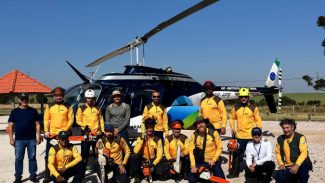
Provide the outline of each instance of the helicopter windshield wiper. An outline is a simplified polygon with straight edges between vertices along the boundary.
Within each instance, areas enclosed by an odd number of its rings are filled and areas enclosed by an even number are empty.
[[[102,63],[103,62],[109,59],[122,54],[131,50],[132,49],[137,47],[147,42],[149,38],[166,28],[184,18],[208,6],[220,0],[204,0],[199,3],[189,8],[173,17],[168,20],[163,22],[156,27],[145,34],[142,37],[134,39],[132,42],[127,44],[127,45],[120,48],[103,56],[99,58],[87,65],[85,66],[88,67],[92,67]]]

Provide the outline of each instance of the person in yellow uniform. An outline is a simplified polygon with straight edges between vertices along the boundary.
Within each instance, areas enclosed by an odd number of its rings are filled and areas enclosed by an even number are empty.
[[[276,181],[280,183],[285,182],[294,182],[307,183],[309,176],[309,171],[312,170],[312,163],[308,155],[308,150],[306,138],[303,134],[296,132],[296,122],[292,119],[284,119],[279,122],[284,134],[279,136],[277,139],[276,150],[275,149],[276,154],[276,158],[279,166],[279,170],[274,177]]]
[[[168,168],[172,170],[168,172],[168,178],[180,179],[181,178],[187,179],[189,170],[189,158],[188,154],[189,140],[185,135],[181,133],[181,129],[183,128],[184,124],[182,120],[176,120],[171,123],[171,126],[173,134],[169,135],[165,140],[164,150],[165,158],[169,161],[171,166]],[[177,173],[174,166],[176,164],[178,147],[180,150],[180,162],[179,167],[181,171]]]
[[[144,122],[147,118],[151,118],[153,117],[156,119],[157,123],[155,126],[154,131],[154,135],[161,139],[163,143],[164,139],[163,134],[164,132],[166,137],[167,136],[169,135],[168,128],[168,119],[167,115],[166,108],[165,106],[161,105],[160,100],[160,92],[156,91],[153,91],[152,94],[152,103],[149,104],[145,106],[142,117],[143,117],[143,120],[141,128],[142,128],[142,136],[144,136],[145,132],[145,126]]]
[[[203,118],[204,117],[198,116],[194,124],[197,129],[193,134],[190,139],[189,151],[190,163],[191,169],[188,178],[189,183],[194,183],[198,182],[199,177],[199,173],[198,171],[201,166],[209,168],[213,175],[221,178],[225,178],[219,159],[223,148],[221,139],[218,132],[211,128],[207,128],[208,120]]]
[[[203,117],[204,118],[209,119],[210,124],[217,130],[220,135],[224,135],[226,133],[227,117],[227,113],[223,100],[219,97],[213,94],[213,92],[215,89],[215,84],[210,81],[206,81],[203,86],[203,90],[205,93],[205,97],[201,99],[199,115]]]
[[[85,166],[82,160],[82,158],[80,154],[75,146],[69,143],[69,136],[68,132],[64,131],[60,131],[62,132],[59,132],[58,137],[59,143],[56,145],[50,148],[48,160],[48,165],[47,165],[50,171],[52,181],[55,182],[68,182],[68,179],[73,176],[73,182],[76,183],[81,183],[84,176],[85,168]]]
[[[143,178],[141,171],[141,164],[142,166],[142,171],[144,167],[143,166],[148,165],[150,169],[150,176],[151,174],[153,179],[160,179],[163,177],[162,173],[164,169],[161,163],[160,162],[162,158],[163,152],[162,142],[160,138],[154,136],[154,128],[156,124],[156,122],[154,118],[148,118],[145,120],[145,124],[146,132],[144,137],[138,137],[134,149],[134,153],[131,157],[130,159],[131,165],[131,173],[134,177],[135,179],[135,183],[141,182],[142,176]]]
[[[232,106],[230,117],[230,124],[232,131],[233,136],[235,136],[240,147],[233,153],[233,157],[232,168],[226,178],[234,178],[239,176],[240,171],[240,166],[243,162],[246,147],[248,142],[252,141],[252,137],[251,132],[254,127],[258,127],[262,129],[262,123],[257,106],[249,103],[249,97],[250,93],[248,88],[240,88],[239,93],[239,98],[240,102],[233,107]]]
[[[113,171],[113,182],[119,182],[123,183],[126,182],[130,182],[130,181],[125,168],[131,153],[130,149],[125,140],[125,139],[119,136],[114,136],[114,126],[110,124],[105,124],[105,128],[104,137],[102,138],[102,142],[104,146],[109,153],[110,154],[104,154],[105,158],[106,156],[107,162],[105,168],[106,172]],[[98,149],[101,144],[98,141],[96,144],[96,154],[98,154]]]
[[[57,136],[60,131],[70,131],[74,121],[74,116],[72,107],[64,102],[63,98],[64,96],[64,92],[63,88],[59,87],[55,87],[53,91],[54,98],[54,102],[46,106],[44,114],[44,135],[47,140],[46,148],[45,153],[45,163],[47,166],[48,155],[49,150],[52,145],[50,143],[52,137],[53,139],[53,136]],[[43,182],[50,182],[50,176],[48,168],[45,165],[46,169],[45,174],[45,178]]]
[[[82,141],[81,144],[81,154],[83,158],[84,161],[87,162],[90,147],[91,145],[94,152],[95,148],[96,142],[97,141],[96,137],[101,134],[104,130],[104,120],[99,107],[95,105],[95,91],[91,89],[87,89],[85,92],[86,104],[82,106],[79,107],[76,114],[76,122],[82,129],[83,135],[88,135],[88,137],[86,138],[95,138],[93,139],[86,139],[88,140],[86,141]]]

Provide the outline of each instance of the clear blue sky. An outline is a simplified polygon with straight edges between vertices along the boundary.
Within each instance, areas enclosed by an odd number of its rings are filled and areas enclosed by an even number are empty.
[[[318,16],[325,15],[325,0],[317,0],[286,1],[280,0],[267,1],[255,0],[246,1],[240,0],[222,0],[162,31],[150,39],[146,45],[146,65],[164,68],[171,65],[175,71],[188,74],[201,83],[205,80],[212,80],[221,85],[240,85],[263,86],[265,81],[244,83],[232,81],[246,81],[265,80],[273,61],[277,58],[281,61],[284,78],[299,78],[304,74],[325,76],[325,57],[320,43],[325,37],[324,30],[316,26]],[[26,73],[52,87],[59,85],[67,87],[80,82],[79,78],[75,75],[65,62],[66,58],[84,73],[88,74],[97,68],[86,68],[85,65],[105,54],[123,46],[137,36],[141,36],[157,25],[198,2],[197,0],[168,0],[114,1],[58,0],[54,1],[34,0],[25,1],[21,0],[0,0],[0,76],[14,69],[18,69]],[[98,74],[123,71],[123,66],[130,63],[129,54],[125,54],[102,64]],[[304,92],[313,90],[306,87],[302,80],[284,80],[285,92]]]

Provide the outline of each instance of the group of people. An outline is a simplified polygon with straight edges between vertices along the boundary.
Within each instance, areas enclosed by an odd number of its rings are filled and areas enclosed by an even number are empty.
[[[213,94],[216,86],[210,81],[206,81],[203,86],[205,97],[201,100],[199,114],[193,125],[196,129],[189,138],[180,132],[184,125],[182,120],[168,121],[166,109],[160,102],[160,92],[156,91],[152,92],[152,102],[144,107],[143,120],[141,128],[142,134],[137,138],[134,148],[130,143],[127,128],[130,122],[130,106],[122,101],[122,93],[117,90],[113,91],[111,97],[112,103],[106,107],[105,120],[99,107],[95,105],[96,94],[91,88],[85,91],[85,104],[78,107],[75,116],[72,108],[63,101],[64,91],[60,86],[53,90],[54,102],[46,106],[44,117],[44,137],[46,141],[45,160],[46,174],[44,182],[64,182],[73,176],[73,182],[81,182],[84,177],[90,148],[91,146],[95,155],[103,153],[107,160],[104,170],[113,172],[112,182],[130,182],[130,177],[134,177],[136,182],[140,182],[144,178],[159,180],[175,179],[174,180],[186,179],[190,182],[197,182],[204,178],[201,171],[209,171],[214,176],[222,179],[226,179],[221,166],[221,155],[223,148],[221,135],[225,135],[228,115],[224,104],[221,98]],[[311,168],[311,163],[308,156],[307,143],[305,136],[296,132],[296,123],[290,119],[284,119],[279,123],[285,133],[277,138],[276,157],[280,168],[274,175],[275,164],[272,160],[272,144],[267,140],[262,138],[262,123],[258,108],[249,102],[249,89],[242,87],[239,91],[239,103],[232,107],[229,120],[233,136],[236,141],[235,147],[232,151],[233,159],[227,178],[231,179],[239,176],[244,161],[246,165],[245,176],[247,182],[270,182],[272,174],[277,182],[297,181],[308,182],[308,173]],[[26,148],[28,153],[30,180],[37,182],[36,145],[41,143],[41,136],[39,118],[36,110],[28,106],[28,96],[23,94],[20,98],[20,106],[12,111],[9,118],[9,130],[10,144],[15,147],[15,182],[21,182],[23,167],[24,152]],[[74,121],[81,127],[83,135],[95,138],[82,141],[80,154],[75,146],[69,143],[70,131]],[[57,139],[57,144],[53,144],[53,139]],[[169,126],[172,130],[172,134],[169,134]]]

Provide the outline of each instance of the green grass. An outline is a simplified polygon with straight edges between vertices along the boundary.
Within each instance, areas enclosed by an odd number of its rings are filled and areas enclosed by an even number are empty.
[[[321,105],[325,105],[325,93],[283,93],[283,96],[286,96],[294,100],[298,103],[304,102],[306,103],[311,100],[317,100],[321,101]],[[253,96],[255,97],[251,97],[251,99],[257,102],[258,102],[264,98],[263,96]],[[277,100],[278,96],[274,94],[275,100]]]
[[[303,102],[307,103],[307,101],[312,100],[317,100],[321,101],[321,105],[325,105],[325,93],[288,93],[283,95],[286,96],[297,101],[297,103]]]

